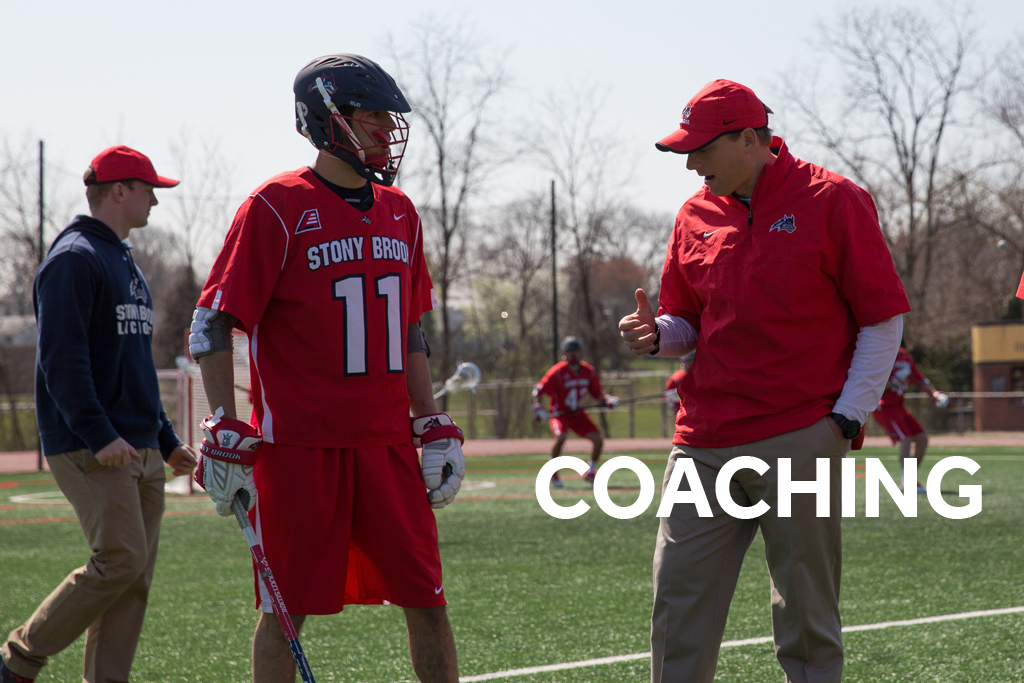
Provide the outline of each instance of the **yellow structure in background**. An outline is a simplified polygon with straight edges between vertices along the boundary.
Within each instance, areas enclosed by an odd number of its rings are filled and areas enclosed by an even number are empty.
[[[972,327],[973,388],[977,393],[1024,392],[1024,321],[1001,322],[977,324]],[[1024,399],[1013,395],[1004,397],[976,397],[974,401],[974,419],[976,431],[1024,430]]]
[[[972,353],[973,363],[989,363],[1024,362],[1024,322],[1016,323],[994,323],[974,325],[972,329]]]

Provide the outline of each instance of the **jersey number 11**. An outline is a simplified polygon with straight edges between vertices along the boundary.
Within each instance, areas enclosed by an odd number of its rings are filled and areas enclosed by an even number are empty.
[[[381,318],[378,307],[374,307],[372,316],[368,314],[365,274],[354,274],[332,281],[333,299],[343,301],[345,340],[345,376],[363,376],[369,374],[367,360],[368,330],[369,324],[380,324]],[[383,299],[385,314],[383,322],[386,331],[387,373],[404,373],[403,342],[401,324],[401,275],[395,272],[377,277],[374,281],[375,300]]]

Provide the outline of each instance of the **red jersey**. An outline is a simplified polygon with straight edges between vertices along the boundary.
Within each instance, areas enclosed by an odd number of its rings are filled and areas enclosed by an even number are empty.
[[[1019,286],[1016,292],[1016,297],[1024,300],[1024,276],[1023,274],[1020,282]]]
[[[715,197],[705,186],[686,202],[678,213],[661,278],[659,313],[683,317],[699,331],[696,352],[701,359],[684,378],[674,443],[712,448],[740,445],[806,427],[830,412],[843,389],[860,327],[876,324],[909,310],[907,298],[880,230],[873,201],[867,193],[847,179],[791,156],[781,138],[775,138],[771,146],[778,149],[778,159],[761,170],[749,207],[734,197]]]
[[[363,214],[329,189],[307,167],[275,176],[249,196],[238,211],[200,297],[199,305],[233,314],[250,338],[250,362],[256,419],[264,439],[268,442],[324,448],[355,448],[391,445],[412,440],[405,369],[407,327],[437,305],[424,258],[420,220],[412,203],[400,190],[373,185],[374,204]]]
[[[550,368],[540,381],[535,386],[534,392],[536,396],[545,395],[551,398],[550,413],[555,414],[576,411],[582,406],[584,397],[589,394],[599,401],[603,401],[604,395],[596,372],[593,366],[581,361],[578,373],[573,372],[567,361],[561,361]]]
[[[687,373],[687,370],[680,368],[671,375],[666,382],[665,387],[665,392],[674,391],[676,392],[676,396],[680,396],[680,387],[683,379]],[[670,402],[677,406],[681,401],[677,399],[670,399]]]
[[[925,378],[918,370],[911,355],[901,346],[896,357],[893,368],[880,401],[880,407],[903,406],[904,396],[910,385],[922,383]]]

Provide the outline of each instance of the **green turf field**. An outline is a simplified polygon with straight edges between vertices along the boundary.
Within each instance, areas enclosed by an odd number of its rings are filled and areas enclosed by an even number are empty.
[[[447,593],[463,676],[648,651],[652,556],[658,496],[645,514],[628,522],[611,518],[598,509],[587,484],[572,478],[556,499],[568,505],[583,496],[593,507],[584,517],[563,522],[546,516],[532,497],[534,475],[544,459],[538,457],[472,458],[467,483],[455,506],[437,513]],[[933,448],[925,468],[947,455],[968,455],[982,466],[974,477],[954,470],[941,487],[947,500],[955,505],[958,483],[983,484],[983,513],[969,520],[947,520],[935,514],[922,496],[918,518],[904,519],[883,492],[880,518],[866,519],[861,489],[858,517],[844,520],[843,622],[847,626],[1024,605],[1024,454],[1009,448]],[[168,511],[196,513],[165,517],[161,549],[147,620],[132,676],[135,681],[244,681],[250,677],[249,646],[255,618],[248,550],[234,521],[203,513],[212,507],[202,496],[170,497]],[[846,681],[1024,681],[1024,612],[846,634]],[[69,506],[44,495],[57,490],[47,475],[0,476],[0,634],[18,625],[69,571],[89,557],[77,522],[14,523],[10,521],[74,516]],[[301,638],[318,681],[412,681],[400,609],[392,607],[351,607],[339,616],[311,618]],[[725,640],[770,636],[768,580],[759,536],[748,555],[732,606]],[[716,681],[770,681],[783,679],[769,643],[723,648]],[[649,680],[648,662],[640,660],[501,679],[516,682],[612,682]],[[80,642],[56,657],[39,680],[70,681],[80,678]],[[613,499],[626,506],[635,499],[636,477],[627,472],[613,476]],[[633,454],[647,462],[660,483],[665,453]],[[893,449],[872,449],[859,454],[883,457],[895,472]]]

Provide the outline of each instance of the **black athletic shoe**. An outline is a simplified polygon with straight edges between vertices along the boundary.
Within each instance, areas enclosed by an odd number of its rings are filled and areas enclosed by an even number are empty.
[[[34,683],[35,679],[21,676],[15,673],[8,668],[2,658],[0,658],[0,683]]]

